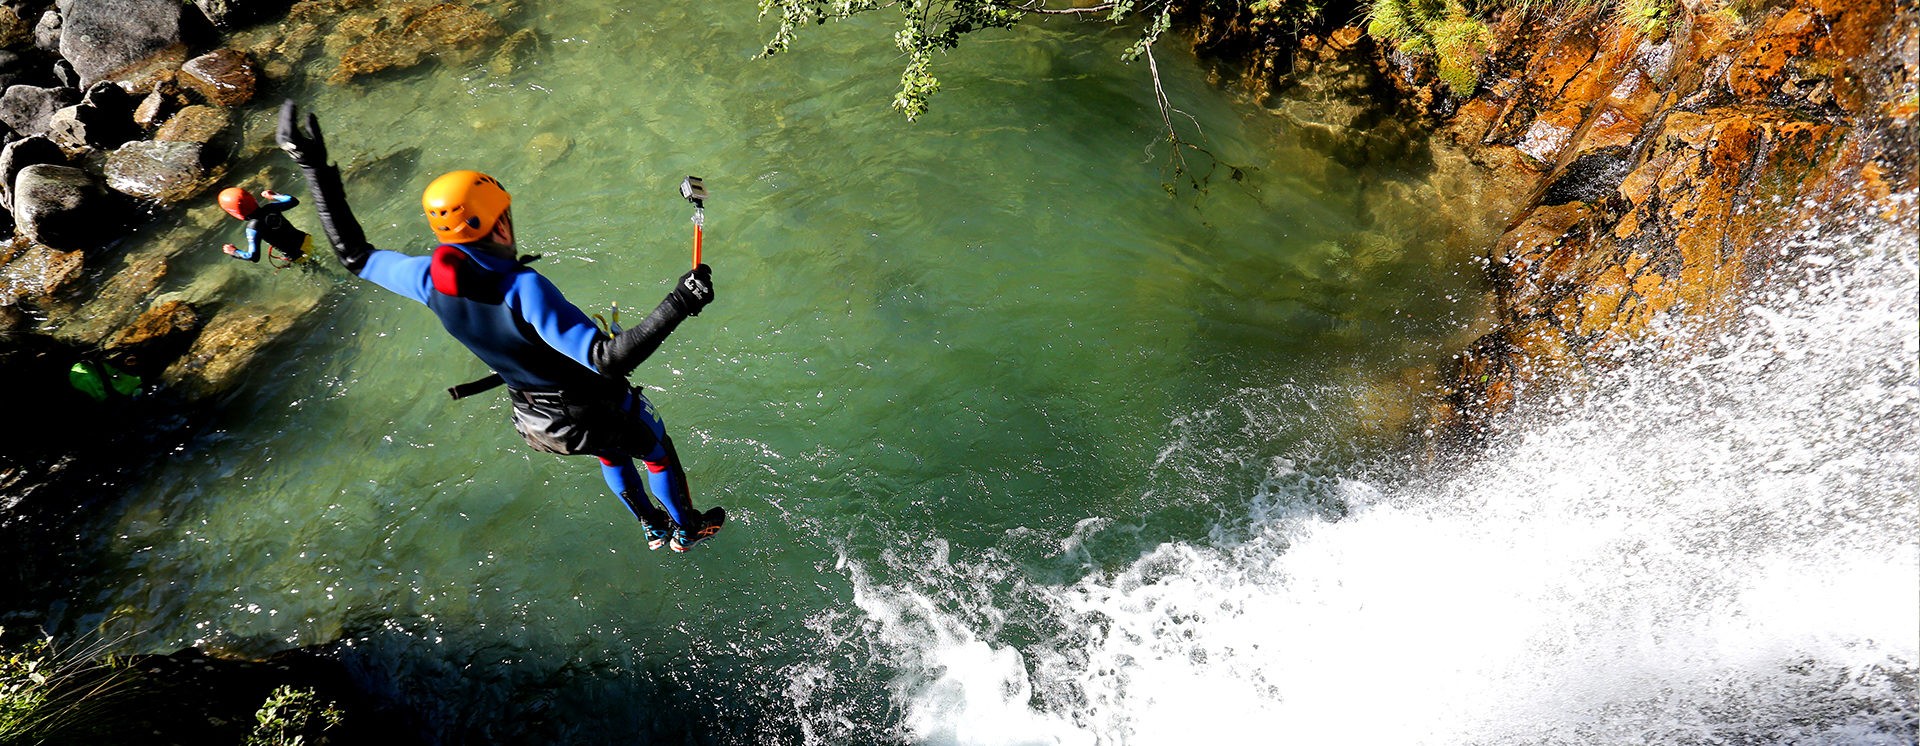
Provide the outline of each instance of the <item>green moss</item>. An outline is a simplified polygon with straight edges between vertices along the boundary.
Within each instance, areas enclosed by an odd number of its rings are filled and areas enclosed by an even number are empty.
[[[1620,0],[1615,10],[1616,21],[1621,25],[1645,36],[1658,38],[1664,35],[1675,11],[1673,0]]]
[[[1460,0],[1376,0],[1369,10],[1368,33],[1406,53],[1433,56],[1441,79],[1458,95],[1470,95],[1477,86],[1492,42],[1491,32],[1486,23],[1472,14]]]

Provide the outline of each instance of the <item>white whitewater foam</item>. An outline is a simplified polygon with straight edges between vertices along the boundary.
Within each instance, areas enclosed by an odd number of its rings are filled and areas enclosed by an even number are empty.
[[[1238,539],[1162,546],[1126,569],[1058,587],[1029,583],[981,563],[889,559],[888,578],[923,577],[888,587],[851,568],[868,644],[891,664],[899,737],[924,744],[1378,743],[1382,744],[1915,743],[1915,663],[1920,660],[1920,558],[1915,489],[1920,472],[1919,306],[1912,232],[1899,229],[1868,238],[1803,237],[1792,277],[1777,278],[1724,338],[1682,361],[1631,365],[1580,395],[1512,419],[1519,434],[1494,443],[1474,464],[1446,477],[1345,481],[1350,514],[1340,519],[1254,517]],[[1042,616],[1040,640],[1003,640],[1006,614]],[[983,608],[994,584],[1016,586],[1022,609]],[[1291,484],[1284,460],[1275,462],[1269,485]]]

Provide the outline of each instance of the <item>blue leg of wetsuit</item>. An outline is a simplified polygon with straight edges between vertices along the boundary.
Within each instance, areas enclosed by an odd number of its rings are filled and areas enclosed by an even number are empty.
[[[654,445],[648,452],[639,454],[609,454],[601,456],[603,475],[611,489],[625,501],[638,518],[657,510],[637,488],[640,480],[632,458],[637,455],[647,466],[646,486],[649,492],[665,506],[665,512],[674,523],[685,526],[695,517],[686,478],[670,439],[666,436],[665,427],[644,395],[634,391],[622,404],[623,411],[653,434]]]
[[[663,526],[669,517],[648,498],[645,485],[631,457],[601,457],[603,477],[611,490],[624,502],[637,519]]]

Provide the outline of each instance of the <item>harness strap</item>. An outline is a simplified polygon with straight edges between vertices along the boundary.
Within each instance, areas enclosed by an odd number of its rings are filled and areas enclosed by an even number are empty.
[[[453,400],[457,400],[493,389],[505,384],[504,379],[497,373],[492,373],[483,378],[449,387],[447,391]]]

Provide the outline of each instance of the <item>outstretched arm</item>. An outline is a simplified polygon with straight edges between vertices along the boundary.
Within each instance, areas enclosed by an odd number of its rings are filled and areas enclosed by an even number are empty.
[[[351,212],[337,166],[328,163],[325,145],[316,117],[310,113],[305,116],[304,129],[298,119],[299,112],[295,103],[288,99],[280,111],[277,138],[280,145],[301,169],[309,188],[319,220],[337,258],[346,269],[356,275],[360,275],[374,249],[367,240],[363,230]]]

